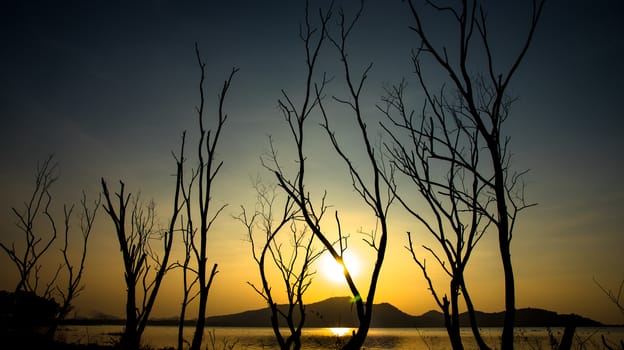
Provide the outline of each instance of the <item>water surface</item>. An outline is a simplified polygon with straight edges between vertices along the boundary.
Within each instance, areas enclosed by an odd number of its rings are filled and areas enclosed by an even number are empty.
[[[406,350],[425,350],[448,349],[450,345],[446,331],[441,328],[372,328],[369,333],[364,347],[369,350],[385,349]],[[204,344],[209,349],[235,349],[246,350],[273,349],[277,347],[271,328],[224,327],[206,328]],[[58,338],[64,341],[74,343],[87,343],[112,344],[116,342],[123,326],[100,326],[69,326],[60,328]],[[309,328],[303,332],[303,349],[337,349],[350,335],[353,329]],[[516,328],[516,348],[522,350],[551,349],[551,339],[559,340],[564,332],[562,328],[547,329],[543,328]],[[578,328],[575,334],[573,349],[604,349],[601,339],[602,335],[613,344],[624,338],[624,328]],[[178,328],[173,326],[150,326],[145,331],[143,344],[154,348],[176,347]],[[487,343],[494,349],[500,348],[500,328],[482,328],[482,335]],[[470,329],[463,329],[462,334],[466,349],[477,349]],[[185,335],[190,341],[194,327],[185,327]]]

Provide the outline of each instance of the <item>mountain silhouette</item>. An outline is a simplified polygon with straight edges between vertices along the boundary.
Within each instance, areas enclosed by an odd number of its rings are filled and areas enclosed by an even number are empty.
[[[355,305],[351,302],[351,297],[335,297],[306,305],[306,327],[358,327]],[[418,316],[410,315],[387,303],[374,304],[371,328],[437,328],[444,327],[444,317],[441,312],[432,310]],[[599,322],[574,314],[559,314],[555,312],[536,308],[524,308],[516,310],[516,319],[515,326],[520,327],[563,327],[567,325],[574,325],[578,327],[594,327],[605,326]],[[205,326],[216,327],[271,327],[270,320],[270,312],[269,307],[237,313],[207,317]],[[505,312],[488,313],[476,311],[476,317],[479,327],[502,327]],[[68,319],[63,323],[76,325],[95,324],[123,324],[123,319],[101,314],[94,318]],[[177,317],[165,318],[150,320],[148,324],[157,325],[178,325]],[[468,313],[461,313],[460,318],[461,327],[470,327]],[[286,311],[288,305],[278,305],[281,310]],[[186,320],[185,324],[194,325],[194,320]]]
[[[322,301],[306,305],[306,327],[357,327],[358,323],[355,306],[349,297],[334,297]],[[374,306],[371,327],[383,328],[444,327],[444,318],[442,313],[437,311],[430,311],[418,316],[409,315],[388,303],[381,303]],[[516,327],[560,327],[573,324],[579,327],[604,326],[601,323],[575,314],[561,315],[551,311],[533,308],[525,308],[516,310]],[[257,327],[270,327],[270,310],[265,308],[227,315],[206,317],[206,326]],[[479,327],[501,327],[503,323],[504,312],[491,313],[477,312],[476,316]],[[470,323],[467,313],[461,313],[460,320],[462,326],[468,327]],[[286,310],[287,305],[278,305],[282,310]]]

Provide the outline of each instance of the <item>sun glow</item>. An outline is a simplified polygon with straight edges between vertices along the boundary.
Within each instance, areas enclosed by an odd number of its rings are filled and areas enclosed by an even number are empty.
[[[350,332],[351,330],[351,328],[341,327],[330,327],[329,329],[332,334],[337,337],[341,337]]]
[[[321,258],[320,263],[320,269],[324,277],[332,282],[337,283],[343,283],[345,280],[343,266],[334,260],[334,259],[329,253],[325,253]],[[360,270],[360,266],[359,259],[354,254],[347,250],[343,256],[344,263],[346,266],[351,276],[353,277],[357,276]]]

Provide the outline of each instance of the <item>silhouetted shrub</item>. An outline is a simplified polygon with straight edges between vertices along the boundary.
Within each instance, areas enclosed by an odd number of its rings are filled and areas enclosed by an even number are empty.
[[[47,329],[54,323],[60,307],[53,299],[48,299],[38,296],[34,293],[21,291],[16,292],[0,291],[0,335],[5,343],[24,346],[41,344],[46,341],[45,336]]]

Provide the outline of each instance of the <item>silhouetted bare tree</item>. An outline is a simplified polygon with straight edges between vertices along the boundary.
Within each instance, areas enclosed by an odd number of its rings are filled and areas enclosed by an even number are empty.
[[[463,124],[456,110],[446,99],[444,95],[427,95],[425,107],[418,116],[406,106],[404,97],[406,84],[404,82],[388,89],[384,100],[387,105],[379,108],[398,131],[391,127],[385,127],[393,142],[387,145],[391,160],[395,166],[415,187],[428,206],[428,212],[420,202],[414,200],[412,191],[403,189],[396,197],[406,210],[424,226],[425,230],[437,243],[436,247],[423,246],[449,278],[448,294],[441,292],[432,279],[424,258],[417,256],[412,235],[408,232],[408,248],[414,260],[420,268],[436,303],[444,314],[445,326],[454,349],[463,349],[460,332],[459,313],[459,298],[462,294],[467,307],[474,336],[480,349],[488,349],[479,332],[474,309],[466,284],[464,274],[473,250],[492,222],[485,215],[483,210],[493,203],[489,196],[487,185],[472,169],[479,169],[482,149],[477,131]]]
[[[148,321],[166,272],[170,269],[169,258],[173,244],[174,232],[178,216],[183,207],[180,201],[180,195],[184,141],[183,137],[180,156],[176,158],[177,167],[172,212],[168,227],[160,233],[155,226],[155,206],[154,202],[142,203],[139,195],[125,194],[125,184],[120,181],[120,190],[115,195],[117,199],[117,208],[113,202],[106,182],[102,177],[101,181],[105,201],[104,208],[114,223],[117,237],[122,255],[124,266],[124,273],[126,288],[125,327],[121,339],[121,349],[138,349],[140,345],[142,336]],[[163,243],[162,251],[154,249],[151,240]],[[130,217],[129,222],[127,218],[128,208]]]
[[[276,193],[276,187],[264,185],[258,180],[254,185],[257,195],[256,207],[253,213],[248,214],[244,207],[237,219],[245,225],[252,250],[252,255],[258,267],[261,280],[261,287],[249,282],[247,283],[265,300],[271,312],[271,324],[276,338],[281,349],[301,349],[301,335],[306,317],[305,303],[303,297],[312,282],[313,273],[311,266],[324,250],[317,250],[313,248],[314,235],[308,233],[306,227],[297,216],[300,211],[290,197],[284,201],[280,215],[276,210],[280,203],[276,203],[278,197]],[[287,304],[284,309],[280,308],[274,298],[276,292],[272,288],[267,272],[270,267],[276,268],[283,283]],[[284,322],[290,335],[283,335]]]
[[[191,220],[186,220],[181,225],[182,238],[184,246],[184,257],[182,262],[177,262],[174,266],[182,269],[182,277],[183,295],[181,305],[178,328],[178,350],[183,350],[185,341],[184,336],[184,330],[187,307],[198,296],[198,292],[191,295],[198,281],[198,277],[197,270],[191,267],[191,261],[193,254],[195,235],[197,231]],[[197,172],[192,172],[192,176],[187,187],[182,187],[182,194],[186,209],[187,219],[192,217],[190,202],[192,188]]]
[[[80,229],[82,236],[82,241],[80,257],[77,265],[72,262],[72,258],[69,249],[70,223],[74,207],[73,204],[70,208],[64,207],[64,243],[61,249],[63,260],[63,267],[67,274],[64,288],[56,285],[56,291],[60,298],[60,307],[56,322],[53,325],[48,332],[49,337],[53,338],[58,326],[65,318],[72,309],[74,300],[84,290],[85,286],[81,284],[85,267],[89,237],[92,231],[94,220],[101,203],[101,195],[94,203],[92,209],[89,209],[87,202],[86,194],[84,192],[81,200]]]
[[[71,238],[74,205],[69,206],[63,205],[63,216],[61,234],[63,241],[60,251],[62,255],[62,260],[44,286],[40,284],[43,280],[41,273],[43,266],[41,259],[45,256],[49,256],[50,250],[59,236],[59,228],[51,210],[52,197],[50,190],[52,185],[57,180],[56,173],[57,165],[52,154],[36,168],[35,187],[33,192],[21,211],[13,206],[12,211],[18,219],[17,226],[23,234],[24,240],[22,249],[17,248],[14,241],[10,247],[0,241],[0,246],[13,262],[18,270],[19,278],[15,288],[15,292],[29,292],[48,300],[60,299],[59,308],[52,323],[47,332],[48,337],[53,338],[58,325],[67,315],[72,308],[74,299],[83,291],[82,279],[86,260],[88,243],[97,211],[100,204],[100,199],[96,200],[93,209],[89,208],[84,191],[81,202],[80,226],[81,236],[81,246],[79,262],[75,262],[69,250]]]
[[[327,24],[331,16],[331,9],[325,13],[319,11],[320,28],[312,28],[308,9],[306,4],[306,17],[300,35],[306,49],[307,75],[302,105],[297,106],[287,93],[283,91],[283,100],[279,100],[279,106],[288,124],[296,146],[298,168],[294,176],[289,177],[278,161],[275,148],[273,150],[271,160],[273,164],[267,167],[274,172],[281,187],[297,205],[301,211],[301,215],[314,234],[322,243],[336,261],[343,266],[345,280],[351,292],[359,323],[358,328],[342,349],[361,349],[368,332],[373,311],[373,304],[379,276],[385,256],[388,236],[387,217],[388,209],[393,199],[393,191],[386,187],[383,177],[384,168],[380,158],[382,153],[374,147],[371,141],[360,103],[361,92],[368,73],[373,65],[367,65],[360,78],[355,78],[349,66],[346,49],[346,42],[362,12],[361,6],[352,21],[346,22],[343,10],[339,11],[338,26],[339,34],[335,37],[329,36]],[[329,236],[330,230],[321,222],[327,209],[325,202],[326,194],[321,197],[320,207],[314,207],[312,198],[305,186],[306,154],[304,144],[306,122],[317,106],[322,116],[321,126],[328,134],[331,144],[339,158],[344,161],[352,181],[353,187],[373,213],[376,221],[376,228],[365,240],[376,252],[371,274],[371,278],[367,294],[363,297],[343,259],[347,246],[347,237],[343,235],[339,215],[335,213],[337,237],[334,241]],[[323,91],[328,82],[324,74],[321,82],[313,83],[315,70],[320,51],[325,40],[329,40],[337,50],[343,65],[345,82],[348,93],[348,98],[333,97],[335,101],[347,106],[354,115],[356,130],[361,138],[367,161],[366,166],[359,167],[354,164],[350,156],[340,144],[336,135],[331,126],[329,113],[323,104]]]
[[[501,348],[512,349],[515,312],[515,287],[510,248],[515,221],[519,211],[526,207],[520,179],[525,172],[514,172],[510,165],[509,138],[505,136],[503,125],[509,115],[513,100],[509,97],[508,88],[527,52],[542,13],[544,0],[533,0],[528,33],[524,41],[520,44],[519,53],[511,59],[511,64],[504,70],[496,70],[498,65],[492,48],[486,10],[480,0],[464,0],[455,5],[444,5],[432,0],[425,0],[426,7],[443,15],[448,15],[457,25],[457,42],[451,45],[457,49],[457,57],[450,58],[447,45],[435,43],[430,32],[423,23],[424,9],[415,5],[415,1],[408,0],[409,7],[414,21],[412,28],[421,43],[412,58],[418,81],[428,96],[429,108],[434,108],[431,102],[445,104],[448,115],[457,115],[462,127],[475,130],[483,145],[489,159],[478,169],[474,169],[471,163],[462,163],[460,157],[448,160],[479,178],[491,195],[478,204],[482,214],[492,222],[497,232],[505,283],[505,313]],[[444,97],[431,101],[434,97],[423,73],[423,59],[426,55],[449,79],[452,91],[442,90],[439,94]],[[481,58],[485,59],[482,65],[477,61]],[[481,72],[477,67],[485,67]],[[504,51],[509,53],[509,46]]]
[[[190,348],[192,350],[199,350],[203,339],[207,301],[210,288],[217,271],[216,263],[209,272],[207,265],[207,254],[208,234],[212,227],[213,223],[227,205],[222,205],[214,209],[212,207],[213,202],[212,193],[215,179],[218,174],[223,162],[216,159],[216,152],[223,127],[227,119],[227,115],[224,111],[224,103],[233,78],[239,69],[234,68],[225,82],[218,97],[218,107],[216,125],[213,129],[207,130],[204,113],[205,101],[204,91],[205,71],[205,64],[202,60],[199,49],[196,43],[195,48],[196,56],[200,70],[199,90],[200,94],[200,103],[196,108],[199,127],[199,140],[197,146],[197,168],[191,171],[191,180],[181,179],[184,201],[187,208],[187,222],[184,229],[187,259],[191,250],[196,264],[194,268],[190,267],[189,260],[183,263],[184,293],[180,323],[184,323],[184,315],[187,303],[196,297],[192,295],[193,286],[197,286],[198,309],[197,320]],[[191,190],[195,182],[197,186],[197,198],[193,198]],[[199,215],[198,221],[193,204],[193,200],[197,200]],[[183,335],[179,333],[179,347],[183,339]],[[189,272],[196,277],[189,280]]]
[[[12,206],[12,210],[18,220],[17,227],[23,234],[24,241],[23,252],[19,252],[14,241],[10,247],[1,242],[0,245],[18,269],[19,277],[15,291],[32,292],[47,299],[52,297],[53,288],[61,268],[59,266],[50,281],[49,280],[40,292],[41,272],[42,266],[40,259],[45,255],[56,240],[58,235],[57,224],[50,210],[52,199],[50,189],[53,183],[57,181],[56,170],[58,165],[53,160],[53,156],[49,156],[46,160],[37,166],[34,191],[21,211]]]

